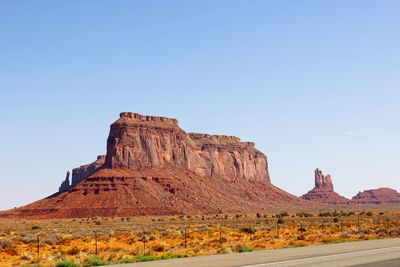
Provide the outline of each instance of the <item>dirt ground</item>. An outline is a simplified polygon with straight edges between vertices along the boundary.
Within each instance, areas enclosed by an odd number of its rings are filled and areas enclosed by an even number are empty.
[[[250,214],[229,214],[151,217],[109,218],[97,218],[58,220],[22,220],[18,221],[6,220],[0,221],[0,266],[95,266],[113,263],[124,263],[213,254],[244,252],[261,249],[271,249],[304,246],[315,244],[345,242],[349,241],[400,237],[400,211],[342,211],[310,213]]]

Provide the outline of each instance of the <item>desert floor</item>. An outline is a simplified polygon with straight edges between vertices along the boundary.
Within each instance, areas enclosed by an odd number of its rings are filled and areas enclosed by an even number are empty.
[[[0,220],[0,266],[97,266],[115,263],[126,263],[205,255],[244,252],[259,250],[344,242],[359,240],[379,239],[400,237],[400,211],[342,211],[311,213],[249,214],[184,215],[178,216],[116,218],[94,218],[59,220]]]

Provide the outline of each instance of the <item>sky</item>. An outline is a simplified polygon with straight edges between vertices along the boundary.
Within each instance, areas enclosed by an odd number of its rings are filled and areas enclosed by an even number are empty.
[[[57,191],[68,170],[95,160],[97,155],[106,154],[106,142],[110,124],[124,111],[177,118],[184,131],[238,136],[244,141],[254,141],[258,149],[267,155],[273,184],[295,195],[302,195],[314,186],[314,168],[319,168],[332,175],[335,191],[349,198],[363,190],[388,186],[400,191],[400,141],[400,28],[400,1],[337,0],[325,1],[290,0],[264,1],[123,1],[56,1],[0,0],[0,210],[9,209],[41,199]]]

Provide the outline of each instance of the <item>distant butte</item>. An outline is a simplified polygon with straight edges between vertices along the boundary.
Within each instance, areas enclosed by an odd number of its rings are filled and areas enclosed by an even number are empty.
[[[355,196],[352,199],[352,201],[358,204],[373,205],[378,205],[395,206],[400,207],[400,193],[393,189],[387,188],[378,188],[380,189],[375,189],[367,190],[360,192]]]
[[[315,201],[321,203],[336,205],[345,205],[352,204],[350,200],[340,195],[334,191],[333,186],[331,175],[327,174],[328,175],[323,175],[322,171],[317,168],[314,173],[315,175],[315,187],[307,193],[302,196],[303,199],[308,200]]]

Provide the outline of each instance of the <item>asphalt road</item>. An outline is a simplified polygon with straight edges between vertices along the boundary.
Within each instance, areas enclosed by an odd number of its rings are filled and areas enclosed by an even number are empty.
[[[246,253],[228,254],[205,256],[140,263],[133,264],[113,265],[115,267],[153,267],[157,266],[164,267],[179,267],[183,266],[198,267],[236,266],[251,267],[288,266],[315,266],[332,267],[357,266],[370,267],[374,266],[391,267],[400,267],[400,238],[393,239],[362,241],[334,244],[311,246],[306,247],[259,251]]]

